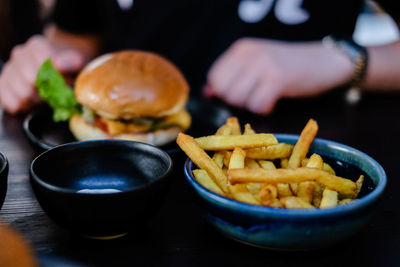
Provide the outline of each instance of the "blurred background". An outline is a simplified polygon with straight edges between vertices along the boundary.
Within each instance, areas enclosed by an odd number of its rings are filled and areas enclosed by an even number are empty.
[[[56,0],[0,0],[0,58],[2,62],[7,61],[13,46],[25,42],[28,38],[34,34],[40,33],[51,15],[52,8]],[[363,12],[358,19],[354,35],[354,39],[362,45],[376,45],[388,43],[399,39],[399,31],[393,19],[377,4],[374,1],[366,0]]]
[[[0,0],[0,58],[3,63],[8,60],[12,47],[18,44],[24,43],[29,37],[42,31],[43,27],[51,16],[51,11],[54,4],[55,0]],[[399,31],[393,19],[376,3],[370,0],[365,0],[363,13],[359,16],[354,34],[355,41],[362,45],[379,45],[389,43],[399,39]]]

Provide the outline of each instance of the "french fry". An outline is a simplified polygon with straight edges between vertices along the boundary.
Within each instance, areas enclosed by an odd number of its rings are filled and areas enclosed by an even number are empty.
[[[318,183],[314,182],[314,191],[313,196],[312,203],[315,207],[319,207],[322,199],[322,196],[324,188]]]
[[[180,132],[177,139],[177,143],[180,147],[188,156],[194,163],[196,165],[200,168],[206,170],[209,175],[226,195],[230,194],[228,187],[228,183],[227,176],[223,172],[221,168],[211,159],[205,151],[201,149],[195,140],[191,136],[181,133]]]
[[[205,170],[201,169],[195,169],[197,170],[193,170],[193,174],[195,177],[195,178],[201,185],[209,190],[214,192],[223,196],[225,195],[222,191],[214,181],[208,174]]]
[[[251,148],[267,146],[277,144],[277,139],[271,134],[252,134],[250,135],[241,135],[219,136],[215,135],[197,138],[195,140],[203,150],[231,150],[236,147],[245,148]]]
[[[221,168],[222,168],[224,164],[223,164],[225,153],[224,155],[224,151],[219,151],[215,153],[212,158],[217,165]]]
[[[315,187],[314,182],[306,181],[307,182],[302,182],[298,184],[297,195],[297,196],[308,203],[311,203],[313,199],[313,195]]]
[[[260,201],[259,195],[261,184],[252,183],[248,183],[247,186],[247,188],[252,195],[259,201]],[[246,168],[251,168],[255,169],[260,168],[260,165],[253,159],[246,158],[245,162]],[[251,127],[250,123],[246,123],[245,127],[244,125],[244,130],[243,135],[255,134],[256,132]],[[246,155],[247,157],[247,152]]]
[[[322,169],[327,172],[333,175],[336,175],[335,171],[333,169],[328,163],[324,162],[323,161],[323,165]],[[306,158],[302,160],[302,164],[301,165],[302,167],[306,167],[309,160],[310,159]]]
[[[245,161],[245,167],[248,168],[260,168],[260,166],[258,162],[253,159],[246,158]]]
[[[302,131],[299,138],[294,147],[291,155],[288,162],[288,168],[297,168],[301,166],[301,162],[306,156],[310,146],[318,130],[318,126],[316,122],[314,120],[310,119],[303,130]],[[295,183],[291,183],[290,186],[292,190],[296,195],[297,193],[298,185]]]
[[[247,203],[252,204],[260,204],[258,200],[250,193],[245,184],[239,184],[237,185],[231,185],[230,184],[229,189],[234,199]],[[246,153],[245,151],[240,148],[235,148],[230,159],[229,165],[229,169],[242,169],[244,168],[244,164]]]
[[[259,196],[259,192],[261,188],[262,183],[247,183],[245,184],[249,192],[259,201],[260,201]]]
[[[265,147],[255,148],[247,150],[247,157],[255,159],[268,159],[272,160],[273,159],[286,158],[290,156],[292,152],[293,146],[289,144],[283,143],[278,143],[278,144]]]
[[[310,158],[307,163],[306,167],[320,169],[324,168],[323,167],[323,161],[320,155],[314,153]]]
[[[259,205],[260,205],[260,203],[248,190],[245,184],[236,184],[238,185],[229,186],[229,187],[231,194],[235,200],[250,204]]]
[[[225,150],[224,155],[223,163],[226,168],[229,168],[229,164],[232,153],[231,151],[226,151]]]
[[[279,198],[290,197],[288,196],[293,196],[293,194],[289,186],[289,184],[278,183],[277,185],[278,193]]]
[[[354,199],[343,199],[339,201],[338,204],[338,205],[342,205],[350,203],[354,201]]]
[[[225,151],[216,151],[214,155],[213,154],[213,159],[217,164],[218,166],[222,168],[223,166],[225,154]],[[231,125],[228,125],[226,122],[226,124],[220,127],[217,131],[215,135],[219,135],[224,136],[230,135],[232,131]]]
[[[324,162],[323,165],[323,170],[333,175],[337,175],[336,174],[334,170],[329,164]]]
[[[266,206],[269,206],[275,202],[276,199],[277,201],[278,192],[276,186],[275,186],[271,184],[263,184],[259,192],[259,198],[262,204]]]
[[[249,192],[260,202],[259,196],[259,192],[261,187],[261,184],[259,183],[247,183],[246,186]],[[260,168],[260,166],[258,162],[253,159],[246,158],[245,161],[245,167],[248,168]]]
[[[220,135],[224,136],[231,135],[239,135],[241,134],[240,125],[237,118],[235,117],[231,117],[227,119],[226,123],[219,128],[216,132],[215,135]]]
[[[192,171],[195,178],[203,187],[218,194],[249,204],[280,208],[300,209],[325,208],[348,203],[354,200],[360,192],[364,179],[362,174],[356,182],[337,176],[331,166],[324,161],[320,155],[314,153],[308,159],[306,156],[318,130],[318,125],[314,120],[310,119],[304,128],[295,146],[284,143],[279,143],[273,134],[257,133],[253,130],[250,124],[246,124],[242,136],[239,120],[235,117],[231,117],[218,129],[214,135],[196,138],[180,133],[176,142],[200,169]],[[211,159],[205,150],[216,151]],[[272,160],[281,160],[277,168]]]
[[[313,203],[314,205],[314,201],[319,207],[320,201],[321,197],[322,199],[322,190],[318,192],[319,188],[320,190],[319,185],[315,182],[301,182],[303,183],[299,183],[298,189],[297,196],[301,198],[305,201],[309,203]],[[317,154],[314,153],[307,162],[306,167],[320,169],[324,168],[323,167],[323,161],[321,157]],[[316,193],[315,190],[317,190],[317,191]]]
[[[315,207],[313,206],[307,202],[306,202],[300,198],[291,196],[293,197],[285,197],[280,199],[281,202],[285,208],[290,209],[312,209]]]
[[[309,203],[311,203],[311,202],[313,198],[313,192],[315,188],[315,184],[310,184],[310,182],[303,182],[303,185],[301,182],[300,184],[294,183],[290,185],[293,191],[296,192],[297,196],[301,198]],[[324,168],[323,167],[323,162],[322,157],[317,154],[314,153],[309,159],[307,159],[306,167],[320,169]],[[304,158],[302,162],[304,162]]]
[[[327,208],[337,206],[338,202],[338,192],[329,189],[325,189],[323,192],[323,194],[322,199],[320,204],[320,208]]]
[[[364,175],[360,175],[359,179],[356,182],[356,197],[358,196],[361,190],[364,180]]]
[[[301,165],[302,167],[306,167],[307,164],[309,160],[309,158],[304,158],[302,161]]]
[[[225,124],[223,125],[216,131],[215,135],[220,135],[224,136],[231,135],[231,129],[229,125]]]
[[[244,168],[246,153],[243,149],[239,148],[235,148],[230,158],[229,167],[229,169],[242,169]]]
[[[280,163],[280,167],[283,168],[288,168],[288,158],[284,158],[282,159],[281,159]]]
[[[240,135],[241,133],[240,125],[238,120],[237,117],[231,117],[227,119],[226,124],[227,125],[230,127],[231,131],[230,135]]]
[[[324,171],[312,168],[302,167],[301,168],[291,169],[278,169],[274,170],[256,169],[238,169],[228,170],[228,177],[231,184],[252,182],[259,183],[270,183],[274,184],[281,183],[297,183],[307,181],[316,181],[328,188],[336,191],[346,196],[355,197],[356,184],[350,180],[340,177],[332,175]]]
[[[284,208],[283,204],[281,203],[279,199],[275,199],[274,202],[269,205],[269,207],[278,208]]]
[[[259,196],[259,192],[261,187],[261,184],[259,183],[247,183],[246,186],[250,193],[260,202]],[[253,159],[246,158],[245,161],[245,167],[248,168],[260,168],[260,166],[258,162]]]
[[[295,196],[296,194],[297,196],[298,190],[298,183],[291,183],[289,185],[291,190]]]
[[[313,140],[316,135],[318,130],[318,126],[315,120],[311,119],[310,119],[301,133],[301,134],[298,140],[293,149],[293,151],[289,159],[288,166],[290,168],[298,168],[305,157]]]
[[[276,168],[273,162],[271,161],[263,160],[259,160],[258,162],[263,169],[267,169],[272,170],[276,169]]]
[[[278,195],[278,191],[276,186],[271,184],[260,184],[260,190],[258,196],[262,205],[270,206],[274,204],[274,202],[276,207],[276,202]],[[260,160],[258,162],[263,169],[276,169],[276,168],[272,161]]]
[[[246,135],[252,134],[256,134],[256,132],[254,131],[249,123],[245,124],[245,129],[243,134]]]

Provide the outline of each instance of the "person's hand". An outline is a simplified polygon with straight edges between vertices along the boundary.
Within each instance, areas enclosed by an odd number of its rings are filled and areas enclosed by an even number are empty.
[[[255,113],[266,114],[270,112],[278,100],[283,97],[298,97],[315,95],[348,82],[351,78],[353,71],[352,63],[346,56],[336,49],[324,47],[320,42],[294,43],[251,38],[244,38],[237,41],[224,53],[218,58],[209,71],[204,93],[206,97],[217,96],[232,105],[239,107],[246,108]]]
[[[63,50],[57,49],[52,45],[42,36],[32,36],[25,44],[14,47],[11,54],[10,60],[4,65],[3,70],[0,76],[0,103],[4,110],[13,114],[29,109],[33,105],[40,101],[35,85],[36,75],[40,66],[47,58],[51,58],[56,69],[64,73],[72,73],[77,71],[83,67],[85,60],[83,55],[74,50]]]

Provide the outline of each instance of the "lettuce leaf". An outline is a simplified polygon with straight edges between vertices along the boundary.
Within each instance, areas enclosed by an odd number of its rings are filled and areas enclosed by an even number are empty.
[[[71,88],[66,84],[64,79],[62,75],[55,69],[50,59],[47,59],[41,66],[37,74],[36,79],[36,86],[38,89],[39,94],[42,99],[48,103],[53,110],[53,120],[57,122],[60,121],[67,121],[75,113],[80,113],[80,104],[76,100],[73,92]]]

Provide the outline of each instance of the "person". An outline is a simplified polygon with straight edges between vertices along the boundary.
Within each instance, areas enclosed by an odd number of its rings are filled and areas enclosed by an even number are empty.
[[[261,114],[268,114],[280,98],[291,97],[314,96],[333,88],[353,82],[367,89],[392,90],[400,88],[400,41],[381,46],[362,48],[347,40],[352,35],[357,17],[363,5],[363,0],[320,1],[316,0],[195,0],[191,1],[179,0],[107,0],[97,1],[57,0],[51,21],[42,34],[34,36],[25,43],[14,48],[10,59],[5,65],[0,77],[0,102],[6,111],[14,114],[28,109],[40,101],[34,86],[36,72],[43,61],[50,57],[58,70],[65,74],[78,72],[88,60],[102,53],[124,49],[142,49],[156,52],[168,58],[180,68],[187,78],[194,94],[200,95],[202,87],[204,95],[218,97],[230,104]],[[399,18],[400,11],[395,1],[379,1],[394,18]],[[329,46],[320,41],[327,36],[334,36]]]
[[[40,17],[40,7],[38,2],[34,0],[30,1],[18,0],[0,0],[0,72],[1,68],[2,62],[7,61],[11,50],[16,44],[25,42],[30,37],[34,34],[40,33],[42,30],[42,23]],[[18,8],[22,6],[23,4],[24,8]]]

